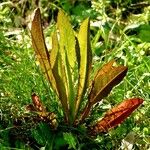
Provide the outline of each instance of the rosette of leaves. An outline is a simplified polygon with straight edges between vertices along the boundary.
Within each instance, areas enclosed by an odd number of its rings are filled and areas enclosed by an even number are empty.
[[[85,121],[85,118],[89,117],[90,111],[92,109],[93,105],[99,102],[109,94],[113,87],[120,83],[125,76],[127,72],[127,67],[120,65],[116,64],[115,59],[107,63],[101,68],[97,70],[95,77],[91,80],[92,62],[92,53],[90,45],[90,26],[89,17],[82,22],[78,33],[75,32],[70,24],[68,16],[61,10],[58,13],[56,28],[52,35],[52,49],[48,50],[45,43],[41,22],[40,8],[37,8],[35,11],[31,29],[32,43],[38,60],[40,64],[41,68],[47,79],[54,91],[57,95],[61,103],[64,114],[64,119],[66,124],[74,126],[80,124]],[[97,121],[97,123],[89,128],[89,132],[91,135],[106,131],[105,132],[121,123],[125,119],[141,104],[142,104],[143,100],[139,98],[132,98],[124,101],[107,112],[102,120]],[[81,111],[81,104],[84,98],[88,93],[88,98],[87,103]]]

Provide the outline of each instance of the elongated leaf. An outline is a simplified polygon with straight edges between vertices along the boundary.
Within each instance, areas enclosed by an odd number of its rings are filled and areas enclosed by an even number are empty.
[[[96,103],[98,102],[108,95],[114,86],[115,86],[122,81],[127,72],[127,67],[123,66],[120,66],[116,67],[112,65],[116,62],[113,60],[103,66],[102,69],[98,70],[98,71],[93,81],[91,91],[89,95],[89,100],[82,113],[79,120],[81,122],[89,115],[91,107]]]
[[[50,58],[51,68],[53,68],[57,59],[58,52],[59,50],[59,46],[57,34],[55,31],[52,36],[52,49],[50,54]]]
[[[73,30],[71,25],[69,21],[69,18],[63,13],[64,12],[60,10],[58,14],[57,22],[58,30],[59,28],[60,38],[60,44],[61,56],[62,54],[64,59],[65,57],[65,52],[68,58],[68,61],[71,68],[74,68],[76,64],[76,52],[75,47],[76,43],[74,34],[74,30]]]
[[[133,111],[143,103],[143,99],[137,98],[131,98],[133,99],[129,99],[124,101],[118,105],[107,112],[102,120],[98,121],[95,125],[91,127],[91,129],[90,133],[94,135],[99,133],[102,132],[106,132],[111,128],[115,127],[119,124],[123,122]]]
[[[76,50],[76,54],[78,66],[78,71],[80,67],[80,51],[79,42],[76,36],[75,40],[76,38],[76,47],[75,45]]]
[[[93,103],[95,103],[99,101],[103,98],[107,96],[109,94],[113,87],[120,83],[125,76],[127,72],[127,67],[123,66],[119,66],[117,67],[112,65],[116,62],[113,60],[111,61],[102,67],[102,69],[100,69],[95,77],[94,81],[93,82],[91,91],[89,97],[89,101]]]
[[[81,101],[81,100],[83,97],[88,86],[90,72],[91,68],[92,60],[92,55],[90,43],[90,34],[89,36],[90,24],[89,19],[87,19],[81,24],[78,36],[78,40],[80,51],[80,59],[79,74],[78,89],[76,101],[76,114],[77,114]]]
[[[69,112],[68,99],[67,95],[68,93],[66,91],[65,83],[63,82],[66,82],[66,77],[64,67],[62,63],[62,59],[60,54],[59,51],[58,52],[55,63],[52,70],[54,76],[56,81],[57,91],[58,89],[58,95],[62,105],[65,116],[66,121],[68,122],[69,120]]]
[[[74,84],[75,80],[74,75],[75,77],[75,71],[77,64],[76,51],[75,47],[76,43],[74,32],[67,16],[60,10],[58,14],[57,23],[57,25],[60,37],[59,42],[59,51],[61,59],[61,65],[64,67],[59,67],[64,69],[63,71],[60,71],[60,78],[61,76],[62,82],[63,82],[67,97],[66,98],[69,108],[69,122],[72,123],[74,119],[75,101],[75,94],[74,89],[75,91]],[[62,75],[61,72],[63,73]]]
[[[38,7],[35,11],[34,17],[32,22],[31,31],[32,41],[33,47],[36,53],[37,58],[40,63],[40,65],[49,82],[52,86],[55,91],[57,91],[56,86],[55,80],[53,76],[50,64],[50,56],[45,43],[44,38],[41,22],[41,19],[40,10]]]
[[[73,123],[75,118],[74,119],[75,115],[75,90],[73,80],[73,76],[72,76],[75,72],[72,74],[70,69],[69,64],[67,57],[67,54],[66,57],[66,64],[67,76],[68,74],[67,78],[69,82],[68,81],[68,86],[69,90],[68,91],[68,95],[69,109],[69,114],[70,112],[69,116],[70,124],[72,124]]]

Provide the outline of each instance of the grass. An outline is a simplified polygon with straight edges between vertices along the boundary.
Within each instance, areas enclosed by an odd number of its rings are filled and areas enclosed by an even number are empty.
[[[134,143],[134,149],[146,149],[150,148],[150,89],[150,55],[149,57],[150,42],[142,41],[139,36],[133,35],[127,35],[124,30],[120,27],[114,24],[113,29],[117,28],[121,34],[119,36],[119,41],[105,41],[105,45],[102,45],[103,49],[98,55],[100,56],[95,55],[96,45],[93,44],[93,50],[94,60],[93,67],[97,69],[97,66],[101,65],[113,58],[117,59],[119,63],[128,66],[128,73],[126,77],[120,85],[113,89],[112,93],[105,99],[103,105],[96,105],[94,111],[92,112],[93,118],[99,118],[104,111],[109,108],[118,103],[124,99],[134,97],[140,97],[144,99],[144,104],[129,118],[122,124],[118,128],[111,130],[108,134],[100,135],[96,138],[95,142],[96,148],[105,149],[120,149],[122,140],[125,139],[128,141],[127,136],[133,133]],[[9,148],[9,144],[10,140],[8,137],[9,132],[8,131],[12,129],[13,125],[12,119],[24,114],[25,109],[25,105],[31,103],[31,95],[32,91],[36,92],[41,98],[43,102],[49,111],[53,111],[57,113],[61,117],[62,112],[60,107],[56,100],[58,99],[50,88],[47,82],[43,76],[38,65],[36,65],[35,56],[33,50],[31,46],[31,41],[29,33],[25,30],[20,30],[22,31],[15,35],[8,34],[7,25],[8,24],[4,25],[0,30],[0,142],[0,146],[4,149]],[[81,144],[78,143],[78,146],[84,149],[82,145],[91,146],[93,143],[91,145],[85,142]],[[21,144],[17,146],[25,150],[24,142]],[[106,31],[104,30],[105,35],[109,37]],[[96,34],[91,38],[93,39]],[[96,33],[99,30],[95,30]]]

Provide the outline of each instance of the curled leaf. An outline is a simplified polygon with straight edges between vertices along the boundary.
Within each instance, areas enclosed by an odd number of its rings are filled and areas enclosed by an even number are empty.
[[[123,66],[114,66],[115,62],[116,61],[112,60],[106,64],[100,69],[98,71],[93,81],[91,90],[89,96],[89,100],[82,113],[80,119],[82,121],[89,115],[91,107],[96,103],[100,101],[109,94],[113,87],[120,83],[125,76],[127,72],[127,67]]]
[[[89,101],[93,103],[95,103],[99,101],[105,97],[109,94],[113,87],[120,83],[125,76],[127,72],[127,67],[123,66],[114,66],[115,62],[113,59],[112,61],[111,61],[103,66],[100,70],[98,70],[97,74],[94,79],[93,82],[91,91],[89,97]]]
[[[90,132],[90,134],[95,135],[101,132],[106,132],[110,129],[117,126],[119,124],[123,122],[133,111],[143,103],[143,99],[137,98],[131,98],[133,99],[129,99],[122,102],[118,105],[113,108],[107,112],[102,120],[98,121],[95,125],[91,127]]]

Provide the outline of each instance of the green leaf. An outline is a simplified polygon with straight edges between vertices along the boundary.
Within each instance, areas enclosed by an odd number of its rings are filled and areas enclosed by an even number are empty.
[[[31,134],[34,139],[35,139],[37,143],[43,146],[45,146],[48,142],[48,146],[54,145],[53,144],[53,139],[55,136],[51,131],[49,125],[44,123],[39,123],[36,127],[31,129]]]
[[[75,46],[76,50],[76,54],[78,66],[78,71],[80,67],[80,50],[79,43],[77,37],[76,38],[76,48]]]
[[[60,78],[61,77],[63,81],[62,81],[65,87],[66,95],[67,95],[66,99],[68,104],[69,104],[69,114],[68,119],[69,117],[69,121],[71,124],[74,120],[75,101],[75,94],[74,90],[75,90],[74,84],[75,80],[74,76],[75,74],[75,67],[77,64],[76,51],[75,47],[76,43],[75,39],[74,32],[71,25],[69,21],[69,18],[60,10],[58,14],[57,24],[59,32],[60,37],[59,44],[60,49],[59,50],[61,57],[61,65],[63,65],[64,70],[63,77],[61,74]],[[65,25],[64,23],[65,21]]]
[[[67,90],[65,86],[65,85],[67,81],[64,66],[62,62],[63,62],[62,59],[62,55],[60,53],[60,47],[58,41],[57,33],[55,32],[52,37],[52,44],[51,59],[50,58],[51,62],[52,71],[56,81],[56,85],[59,98],[63,107],[63,108],[66,118],[67,123],[69,119],[69,108],[67,100],[68,99],[67,94]]]
[[[76,144],[77,144],[75,139],[73,135],[70,133],[66,133],[68,132],[64,133],[63,134],[64,140],[68,143],[66,144],[70,144],[69,145],[68,149],[73,149],[71,148],[76,149]]]
[[[75,47],[76,43],[74,34],[74,30],[73,30],[71,25],[69,21],[69,18],[63,13],[64,12],[60,10],[58,14],[57,25],[59,30],[60,36],[60,49],[62,56],[63,54],[63,58],[65,57],[65,53],[66,53],[70,67],[73,69],[75,67],[76,61],[76,52]]]
[[[58,93],[58,95],[62,105],[64,113],[65,113],[65,117],[67,122],[69,121],[69,109],[68,102],[67,91],[65,85],[66,80],[66,76],[63,64],[62,63],[62,58],[59,51],[58,52],[55,63],[52,70],[54,76],[56,81],[56,85]]]
[[[63,137],[63,133],[61,132],[59,132],[55,134],[56,136],[54,143],[55,142],[53,149],[56,150],[60,150],[66,148],[68,145],[66,141],[65,141]]]
[[[35,11],[34,17],[32,23],[31,29],[32,43],[34,49],[36,53],[37,58],[40,63],[42,70],[44,73],[49,82],[55,91],[57,91],[56,89],[56,85],[55,80],[53,76],[50,64],[50,56],[45,43],[44,38],[41,22],[41,19],[40,10],[38,7]]]
[[[80,51],[80,58],[79,75],[78,88],[76,102],[76,109],[75,113],[77,114],[78,110],[80,106],[81,101],[86,90],[88,86],[90,73],[92,61],[92,55],[90,43],[90,34],[89,36],[90,24],[89,19],[87,19],[81,24],[78,36],[78,40]]]
[[[67,58],[67,54],[66,56],[66,67],[68,78],[68,89],[69,87],[68,95],[69,109],[70,114],[69,115],[70,123],[72,124],[73,123],[75,118],[74,119],[75,114],[74,116],[75,110],[75,90],[74,92],[75,88],[74,90],[74,84],[72,80],[73,80],[73,75],[72,77],[73,73],[72,75],[69,65],[69,63]]]
[[[55,31],[52,36],[52,49],[50,53],[50,58],[51,68],[53,68],[56,61],[57,55],[59,50],[59,46],[57,34]]]
[[[150,42],[150,35],[149,37],[150,33],[150,25],[141,25],[140,28],[139,35],[138,35],[140,39],[144,42]]]

